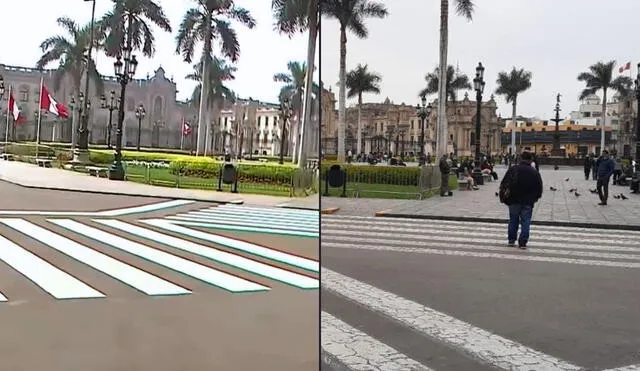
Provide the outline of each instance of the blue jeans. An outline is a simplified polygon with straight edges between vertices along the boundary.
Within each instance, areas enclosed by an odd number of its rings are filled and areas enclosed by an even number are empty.
[[[509,206],[509,214],[508,237],[508,242],[515,242],[517,239],[519,244],[524,245],[528,242],[533,209],[533,205],[513,204]],[[517,235],[519,224],[521,227],[520,235],[518,239]]]

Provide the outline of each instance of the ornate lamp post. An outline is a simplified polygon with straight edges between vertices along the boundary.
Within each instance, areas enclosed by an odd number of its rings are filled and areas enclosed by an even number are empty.
[[[5,88],[4,79],[2,75],[0,75],[0,100],[3,99],[4,93],[5,92]]]
[[[426,121],[429,117],[433,108],[431,104],[426,105],[426,96],[422,96],[421,105],[417,105],[416,110],[417,110],[417,114],[421,121],[421,130],[419,143],[420,149],[419,156],[419,166],[425,165],[426,159],[424,148],[425,146],[425,127]]]
[[[138,63],[136,56],[131,54],[132,50],[130,43],[130,37],[127,37],[126,43],[123,49],[123,56],[118,56],[114,64],[114,68],[115,74],[121,86],[119,105],[118,120],[116,134],[116,147],[114,157],[114,161],[109,170],[109,179],[114,180],[124,180],[124,170],[122,164],[122,134],[125,111],[124,102],[125,104],[126,86],[132,79],[135,74]],[[128,25],[128,35],[131,31],[131,18]]]
[[[111,143],[112,121],[112,115],[114,110],[118,109],[118,101],[115,97],[115,91],[111,90],[108,102],[105,95],[101,95],[100,99],[101,103],[101,108],[109,111],[109,119],[107,127],[106,140],[107,147],[110,149],[112,148]]]
[[[87,98],[86,107],[85,104],[85,96],[83,92],[79,92],[78,96],[78,100],[76,103],[75,97],[71,95],[70,102],[70,106],[72,113],[77,110],[78,117],[83,118],[83,113],[91,107],[91,102]],[[71,148],[75,154],[75,149],[77,144],[76,141],[77,141],[74,135],[72,135],[72,144]],[[80,133],[80,129],[78,129],[78,133]],[[72,133],[75,134],[75,132]]]
[[[284,144],[286,136],[286,127],[289,119],[291,115],[291,107],[289,99],[285,98],[281,103],[280,109],[280,113],[282,118],[281,126],[280,145],[280,155],[279,164],[284,164]]]
[[[556,101],[556,105],[554,110],[555,114],[555,118],[550,121],[555,122],[555,130],[553,138],[552,151],[552,156],[562,156],[562,152],[560,147],[560,143],[559,122],[563,120],[561,120],[559,114],[561,110],[560,107],[560,102],[561,94],[557,94]]]
[[[636,151],[635,155],[636,165],[636,172],[640,171],[640,71],[639,69],[637,77],[635,81],[635,92],[637,104],[636,121]],[[638,63],[638,68],[640,68],[640,63]]]
[[[141,137],[141,123],[143,119],[144,119],[146,114],[145,109],[142,103],[140,103],[138,107],[135,110],[135,116],[138,120],[137,144],[137,149],[138,153],[140,151]]]
[[[476,69],[476,75],[473,81],[474,83],[474,89],[476,92],[476,115],[475,140],[475,167],[473,171],[473,174],[476,184],[483,185],[483,179],[482,172],[480,169],[480,164],[481,158],[480,154],[481,150],[480,146],[481,142],[481,112],[482,96],[486,82],[483,80],[484,74],[484,68],[480,62]]]

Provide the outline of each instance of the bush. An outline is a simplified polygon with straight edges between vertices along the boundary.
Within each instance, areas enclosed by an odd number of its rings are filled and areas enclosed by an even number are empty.
[[[239,164],[237,168],[238,170],[238,178],[240,182],[281,184],[289,184],[297,168],[285,166],[261,165],[247,165]],[[172,174],[177,175],[187,176],[210,179],[214,179],[218,178],[222,163],[210,161],[188,161],[178,160],[170,162],[169,170]]]
[[[419,177],[421,170],[419,167],[409,167],[391,166],[377,165],[373,166],[369,165],[357,165],[343,164],[342,166],[346,169],[348,182],[354,182],[372,184],[407,185],[419,186]],[[323,161],[321,164],[321,178],[324,178],[329,167],[338,163]]]
[[[16,156],[36,156],[36,146],[37,145],[33,144],[12,143],[5,146],[4,149],[5,153],[12,154]],[[38,157],[56,157],[57,154],[55,149],[49,146],[43,145],[38,145]]]

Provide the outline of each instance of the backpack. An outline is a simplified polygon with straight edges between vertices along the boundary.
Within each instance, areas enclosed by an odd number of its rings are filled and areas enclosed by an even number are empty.
[[[517,169],[515,166],[509,169],[503,178],[500,185],[499,190],[499,196],[500,202],[504,204],[508,204],[511,200],[514,194],[514,190],[516,186],[518,178]]]

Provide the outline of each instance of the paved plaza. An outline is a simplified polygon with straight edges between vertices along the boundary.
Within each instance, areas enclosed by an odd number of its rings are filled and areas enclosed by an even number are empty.
[[[0,215],[0,325],[5,335],[0,340],[0,357],[6,370],[160,370],[315,370],[318,364],[319,268],[318,240],[319,216],[317,211],[295,210],[257,205],[241,205],[70,192],[26,188],[0,181],[0,192],[4,195]]]

